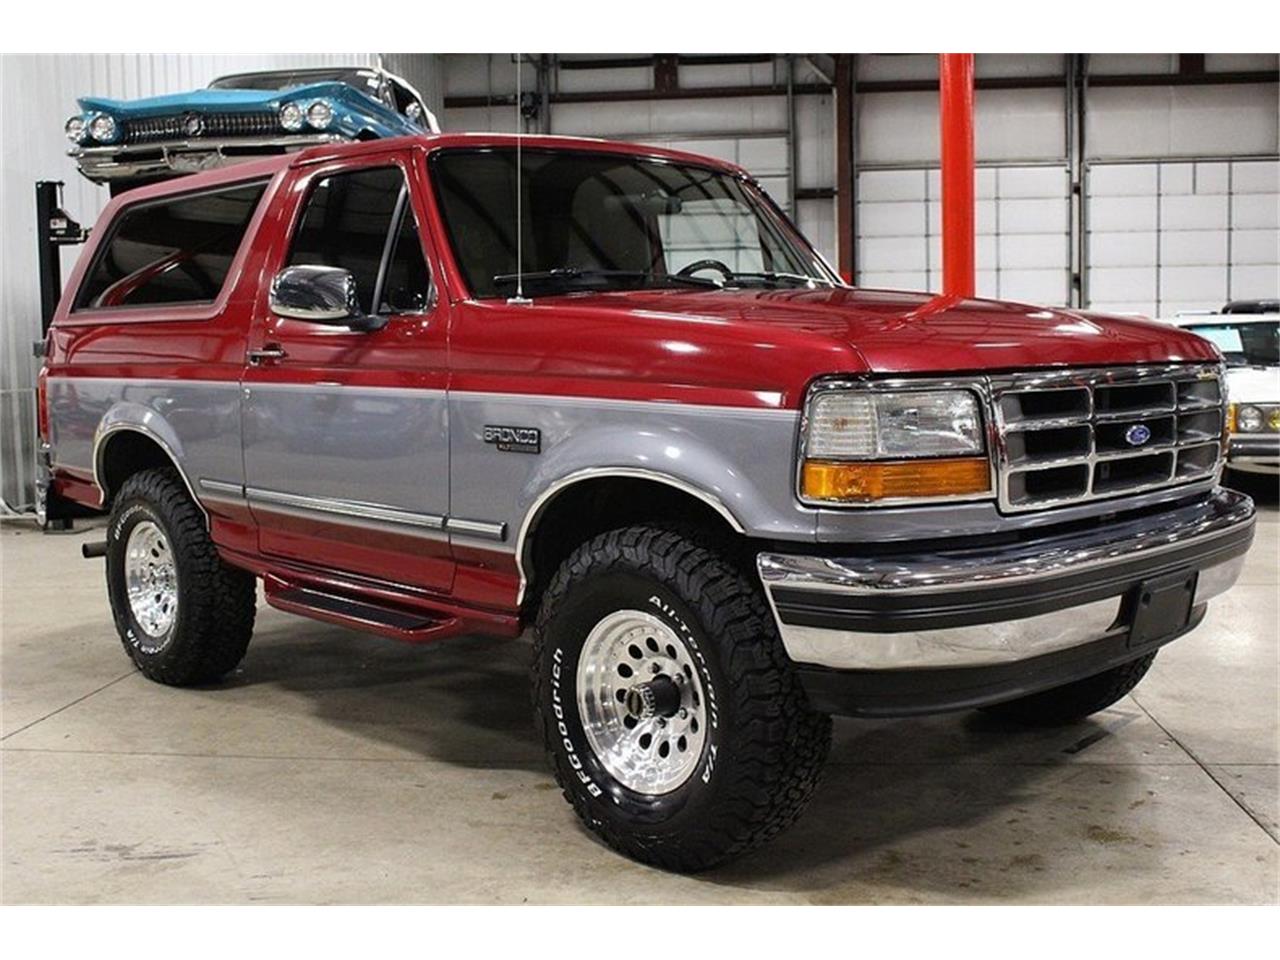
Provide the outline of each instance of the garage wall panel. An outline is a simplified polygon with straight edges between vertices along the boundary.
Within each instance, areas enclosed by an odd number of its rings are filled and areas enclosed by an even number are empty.
[[[1089,157],[1103,159],[1136,158],[1166,158],[1256,154],[1273,155],[1280,151],[1276,84],[1214,86],[1144,87],[1091,87],[1087,95],[1086,142]]]
[[[1061,160],[1065,155],[1065,99],[1062,90],[1035,89],[1031,90],[979,90],[975,100],[975,153],[979,162]],[[936,164],[939,156],[940,140],[937,92],[882,93],[864,96],[859,100],[858,138],[859,162],[864,165]]]
[[[1091,163],[1087,172],[1088,299],[1092,308],[1169,317],[1181,311],[1217,309],[1230,299],[1275,296],[1280,287],[1280,164],[1273,160],[1209,160],[1197,162],[1161,162],[1125,164]]]
[[[1049,164],[1034,166],[987,166],[976,171],[976,288],[979,295],[1054,305],[1065,305],[1069,293],[1068,184],[1066,167]],[[942,284],[940,174],[936,168],[862,171],[858,180],[858,283],[870,286],[938,290]]]

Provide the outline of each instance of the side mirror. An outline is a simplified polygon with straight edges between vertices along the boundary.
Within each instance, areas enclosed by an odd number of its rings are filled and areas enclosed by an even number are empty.
[[[272,283],[270,293],[270,308],[279,316],[333,326],[345,326],[353,330],[367,332],[381,328],[387,321],[386,317],[364,315],[360,310],[356,281],[348,270],[332,266],[300,265],[286,268],[277,274]]]

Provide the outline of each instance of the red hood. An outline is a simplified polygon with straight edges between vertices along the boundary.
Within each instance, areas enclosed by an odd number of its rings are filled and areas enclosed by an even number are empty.
[[[531,305],[511,305],[498,300],[470,301],[462,309],[477,316],[452,328],[451,359],[458,389],[574,393],[677,400],[696,397],[709,403],[798,406],[810,381],[829,374],[937,374],[1008,371],[1040,367],[1077,367],[1217,360],[1215,349],[1207,341],[1172,326],[1139,320],[985,300],[954,300],[917,293],[842,289],[763,291],[658,290],[536,298]]]
[[[750,326],[752,340],[797,332],[832,345],[847,345],[861,359],[863,371],[881,373],[960,372],[1056,366],[1100,366],[1138,363],[1217,360],[1215,350],[1206,340],[1165,324],[1146,320],[982,299],[961,300],[926,294],[867,289],[824,289],[812,290],[702,292],[698,291],[633,292],[584,298],[557,298],[562,307],[572,302],[640,311],[642,316],[683,314],[691,321],[712,320]]]

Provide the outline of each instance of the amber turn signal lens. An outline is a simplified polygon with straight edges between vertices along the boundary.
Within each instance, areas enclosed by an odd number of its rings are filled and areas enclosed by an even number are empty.
[[[839,502],[865,502],[901,498],[927,498],[982,494],[990,491],[990,466],[985,457],[869,462],[805,461],[802,473],[802,492],[806,499]]]
[[[1236,433],[1236,415],[1237,407],[1235,403],[1228,404],[1226,422],[1226,433],[1229,435]]]

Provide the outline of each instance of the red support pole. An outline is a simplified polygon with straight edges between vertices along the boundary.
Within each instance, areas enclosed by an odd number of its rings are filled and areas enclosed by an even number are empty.
[[[975,291],[975,169],[974,134],[974,54],[939,54],[940,80],[943,293],[948,296],[971,297]]]

